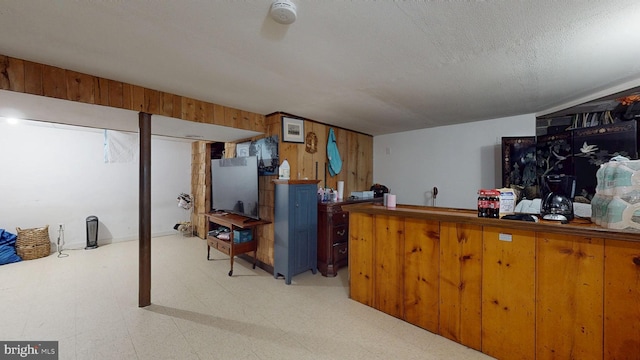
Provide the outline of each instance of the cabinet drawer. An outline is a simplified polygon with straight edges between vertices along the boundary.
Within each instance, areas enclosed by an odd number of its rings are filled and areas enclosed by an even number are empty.
[[[217,249],[222,252],[228,255],[230,254],[230,243],[222,241],[219,241],[217,245]]]
[[[333,251],[334,263],[338,263],[342,261],[346,261],[348,257],[348,243],[341,243],[333,246]]]
[[[337,225],[348,224],[348,212],[339,212],[332,215],[332,223],[334,226]]]
[[[343,242],[347,242],[348,240],[348,226],[344,225],[340,225],[342,226],[334,226],[332,229],[332,240],[333,244],[341,243]]]

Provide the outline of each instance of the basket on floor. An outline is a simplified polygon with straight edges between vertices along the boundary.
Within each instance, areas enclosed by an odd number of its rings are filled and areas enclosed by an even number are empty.
[[[15,246],[17,254],[24,260],[36,259],[50,255],[51,246],[48,229],[48,225],[41,228],[22,229],[17,226],[17,238]]]
[[[191,224],[191,222],[181,222],[178,227],[177,229],[181,234],[184,237],[189,237],[193,236],[193,228]]]

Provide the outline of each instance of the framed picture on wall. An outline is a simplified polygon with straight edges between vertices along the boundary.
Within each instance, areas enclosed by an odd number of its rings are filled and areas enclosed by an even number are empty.
[[[251,142],[246,142],[244,143],[240,143],[236,145],[236,157],[245,157],[250,156],[249,150],[250,148]]]
[[[290,118],[286,117],[282,117],[282,132],[283,142],[303,143],[305,142],[304,125],[304,120],[300,119]]]

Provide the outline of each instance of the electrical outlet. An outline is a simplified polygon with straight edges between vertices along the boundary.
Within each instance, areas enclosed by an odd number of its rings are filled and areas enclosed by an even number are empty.
[[[57,225],[59,225],[58,229],[64,231],[64,223],[60,223]]]

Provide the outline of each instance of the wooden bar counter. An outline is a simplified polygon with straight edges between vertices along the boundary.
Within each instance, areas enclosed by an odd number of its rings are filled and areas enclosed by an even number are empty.
[[[640,231],[609,230],[580,219],[564,224],[549,221],[531,222],[496,219],[478,218],[475,211],[432,207],[402,206],[392,209],[376,204],[360,204],[343,207],[350,213],[349,238],[350,298],[499,359],[640,359]]]

